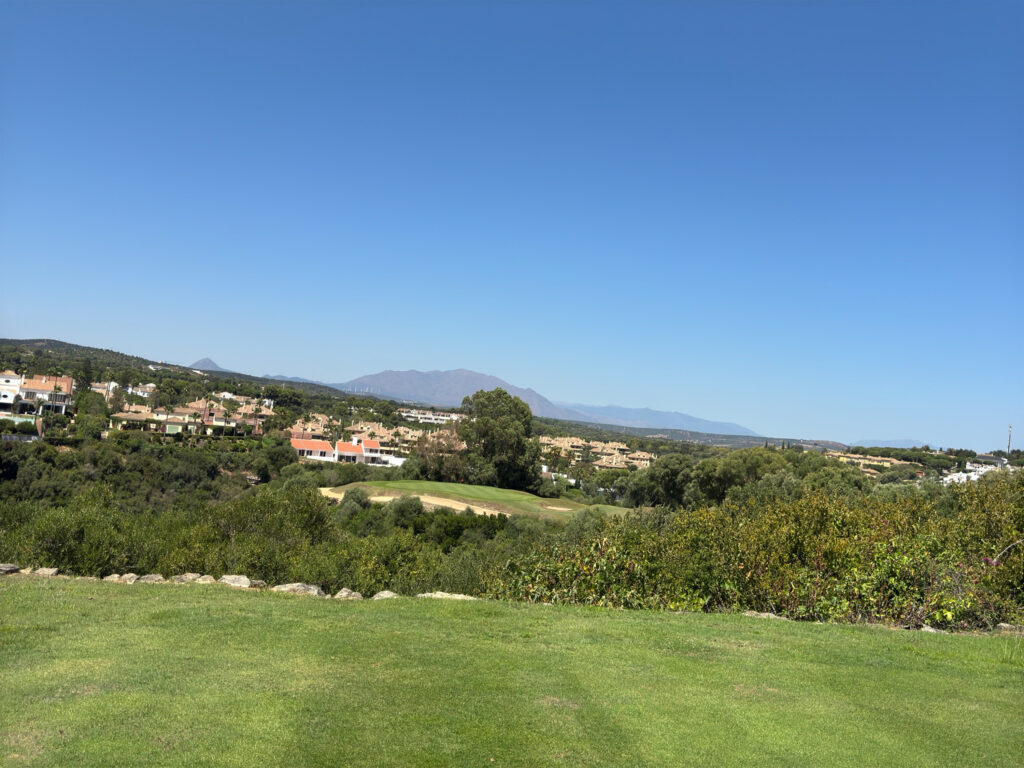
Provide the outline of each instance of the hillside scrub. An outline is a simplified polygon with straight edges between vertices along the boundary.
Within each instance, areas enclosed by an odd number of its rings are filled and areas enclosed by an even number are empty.
[[[1001,561],[993,559],[1007,545],[1024,537],[1024,477],[1018,473],[951,489],[952,510],[944,514],[924,495],[887,498],[865,496],[854,498],[817,491],[792,501],[772,500],[762,504],[732,502],[673,512],[663,509],[601,520],[592,534],[573,543],[552,545],[510,561],[492,583],[492,595],[510,599],[637,608],[768,611],[796,619],[831,621],[880,621],[912,626],[928,625],[955,628],[987,627],[1022,614],[1024,600],[1024,553],[1017,552]]]
[[[443,510],[428,513],[411,497],[377,505],[360,495],[335,506],[305,482],[252,489],[226,502],[186,500],[141,512],[118,502],[111,490],[100,485],[59,504],[26,500],[5,504],[0,512],[0,560],[56,567],[81,575],[102,576],[112,572],[241,573],[273,583],[311,582],[333,592],[345,586],[368,594],[385,588],[406,594],[437,589],[516,600],[632,608],[768,611],[796,619],[831,621],[874,621],[968,629],[1020,618],[1024,604],[1024,546],[1010,551],[1001,563],[993,558],[1010,543],[1024,537],[1024,475],[996,474],[932,500],[926,494],[854,497],[814,489],[791,499],[731,501],[689,509],[656,508],[613,518],[585,512],[566,525],[524,517],[483,517]]]

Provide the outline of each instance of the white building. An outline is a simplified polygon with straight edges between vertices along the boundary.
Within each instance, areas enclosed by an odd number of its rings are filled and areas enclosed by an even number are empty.
[[[321,440],[301,439],[291,438],[291,445],[296,451],[300,458],[332,462],[337,461],[337,453],[334,449],[329,441]]]
[[[18,406],[19,411],[33,411],[40,413],[47,410],[65,414],[72,402],[74,383],[72,377],[62,376],[39,376],[41,377],[24,378],[19,391],[21,402]]]
[[[987,473],[1002,468],[999,466],[988,464],[968,462],[964,471],[950,474],[942,478],[942,483],[946,485],[955,484],[961,484],[978,480]]]
[[[4,371],[0,373],[0,411],[9,412],[13,410],[14,401],[19,394],[23,379],[21,375],[11,371]]]
[[[150,397],[155,390],[157,384],[153,383],[143,384],[127,387],[126,390],[129,394],[137,395],[146,398]]]
[[[440,425],[459,420],[465,417],[461,414],[450,412],[432,411],[416,409],[401,408],[397,411],[403,419],[407,421],[429,424]]]

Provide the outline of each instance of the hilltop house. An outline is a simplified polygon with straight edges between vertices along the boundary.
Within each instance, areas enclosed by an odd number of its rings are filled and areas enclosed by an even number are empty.
[[[299,418],[289,429],[291,437],[303,439],[323,439],[330,430],[334,424],[333,420],[325,414],[319,413],[311,413],[308,419]]]
[[[150,383],[148,384],[144,384],[129,386],[126,389],[127,393],[143,397],[148,398],[152,395],[156,388],[156,383]]]
[[[381,466],[399,466],[406,460],[383,453],[378,441],[369,439],[353,438],[351,442],[339,441],[333,446],[326,440],[299,438],[291,437],[290,443],[301,459],[309,459],[323,461],[333,461],[341,463],[360,463]]]
[[[336,446],[338,462],[361,463],[380,466],[389,465],[398,466],[405,460],[396,459],[391,455],[383,453],[379,441],[355,435],[349,443],[339,441]]]
[[[16,409],[22,412],[33,411],[37,413],[48,411],[65,414],[71,404],[74,388],[74,383],[72,377],[66,376],[42,376],[40,377],[24,378],[19,390],[21,401]]]
[[[452,412],[433,411],[417,409],[403,408],[399,408],[398,413],[404,420],[418,423],[440,425],[460,420],[465,415]]]
[[[338,460],[337,453],[330,442],[324,440],[306,439],[301,439],[291,438],[291,445],[296,451],[300,458],[321,461],[329,461],[333,462]]]

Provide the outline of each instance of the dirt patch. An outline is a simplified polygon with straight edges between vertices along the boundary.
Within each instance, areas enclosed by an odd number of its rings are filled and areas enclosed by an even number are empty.
[[[713,641],[713,645],[719,648],[724,648],[747,651],[758,651],[763,650],[765,646],[763,644],[744,640],[724,639]]]
[[[553,696],[547,696],[538,699],[538,703],[544,706],[569,709],[574,710],[579,709],[580,705],[578,703]]]
[[[555,506],[551,506],[545,505],[544,509],[555,511],[571,511],[571,508]]]
[[[458,511],[468,508],[477,514],[490,515],[503,514],[500,510],[493,509],[477,504],[468,503],[458,500],[425,494],[405,492],[403,493],[394,492],[386,494],[378,494],[369,497],[371,502],[378,503],[387,503],[401,496],[416,496],[427,508],[444,507]],[[327,497],[340,500],[344,498],[344,492],[339,492],[330,488],[321,488],[320,492]]]
[[[6,748],[6,756],[7,760],[31,762],[42,753],[43,732],[35,730],[23,730],[10,733],[5,739],[4,744]]]
[[[778,693],[778,689],[769,687],[750,686],[742,684],[734,684],[732,687],[733,691],[743,696],[754,697],[758,697],[767,694]]]
[[[480,505],[464,503],[464,502],[446,498],[422,494],[411,494],[418,497],[424,505],[432,507],[447,507],[458,511],[467,508],[478,514],[491,515],[499,514],[499,512]]]

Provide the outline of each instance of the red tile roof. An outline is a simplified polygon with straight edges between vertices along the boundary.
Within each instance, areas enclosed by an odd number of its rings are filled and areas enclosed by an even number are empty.
[[[379,451],[380,447],[379,441],[375,440],[364,439],[362,442],[363,447],[367,449],[375,450]]]
[[[60,386],[63,393],[71,393],[73,386],[73,379],[70,377],[63,377],[44,376],[40,377],[25,378],[22,389],[34,391],[51,392],[55,391],[55,386]]]
[[[337,446],[337,452],[340,454],[344,453],[348,454],[363,455],[363,450],[362,446],[353,445],[350,443],[338,441]]]
[[[298,450],[317,452],[323,451],[329,453],[333,453],[333,449],[330,442],[322,440],[301,439],[292,438],[290,442],[293,449]]]

